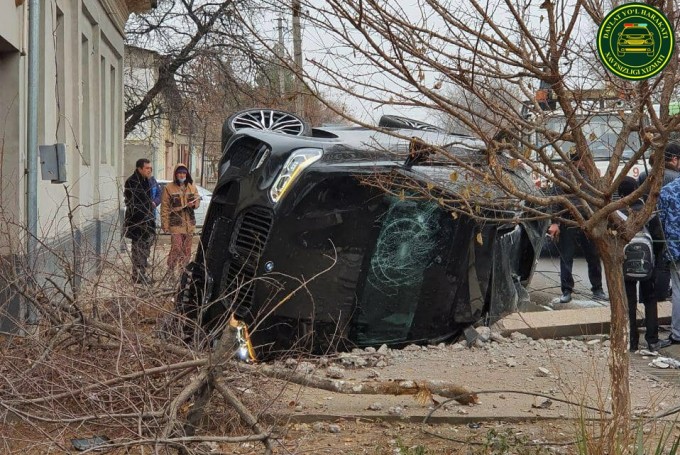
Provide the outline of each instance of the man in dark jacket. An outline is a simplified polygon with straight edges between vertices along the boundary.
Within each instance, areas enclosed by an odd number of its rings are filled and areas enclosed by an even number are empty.
[[[671,141],[666,147],[664,151],[664,173],[662,187],[671,182],[680,176],[680,144]],[[648,175],[648,171],[643,171],[638,178],[638,184],[641,185],[646,179]],[[651,157],[649,159],[649,167],[653,166],[653,161]]]
[[[671,141],[666,147],[664,151],[664,172],[663,176],[662,187],[670,183],[680,177],[680,144]],[[655,275],[656,283],[655,285],[657,300],[667,300],[670,294],[670,283],[671,273],[667,261],[656,261],[655,266]],[[639,175],[638,182],[640,186],[646,179],[649,174],[645,171]],[[650,166],[654,165],[651,156],[649,162]]]
[[[571,301],[575,283],[572,270],[575,252],[577,244],[581,246],[587,263],[589,279],[594,300],[607,302],[608,298],[603,289],[602,267],[597,249],[580,227],[572,226],[561,226],[558,219],[553,219],[547,233],[557,244],[560,255],[560,278],[562,295],[558,299],[558,303],[567,303]],[[583,165],[580,156],[573,155],[571,158],[579,172],[583,173]],[[556,186],[554,190],[555,194],[564,194],[564,191]],[[578,206],[582,203],[574,197],[573,203]],[[568,218],[568,214],[561,215]]]
[[[154,206],[152,196],[152,188],[149,180],[153,169],[148,159],[138,159],[135,171],[125,182],[124,189],[124,199],[126,207],[124,225],[125,237],[131,239],[132,280],[136,283],[150,284],[151,281],[147,274],[148,260],[155,237],[155,229]]]
[[[655,290],[655,270],[649,279],[639,281],[639,289],[640,299],[645,308],[645,338],[649,350],[654,351],[669,346],[671,341],[659,339],[658,312],[658,303]],[[629,310],[630,344],[630,352],[638,350],[639,336],[637,325],[637,311],[638,281],[625,279],[625,287]],[[661,241],[663,237],[662,228],[659,218],[655,215],[648,222],[646,226],[654,242],[654,254],[657,263],[661,259],[663,248]],[[622,198],[630,194],[638,187],[637,181],[632,177],[625,177],[619,186],[618,192]],[[632,213],[644,209],[644,201],[641,199],[631,204],[630,208],[622,211],[627,218]]]

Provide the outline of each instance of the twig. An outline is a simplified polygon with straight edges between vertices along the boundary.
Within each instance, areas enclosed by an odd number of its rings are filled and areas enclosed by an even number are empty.
[[[207,359],[199,359],[190,361],[182,362],[170,365],[165,365],[160,367],[152,368],[113,378],[103,382],[89,385],[84,387],[55,395],[51,395],[38,398],[23,400],[17,402],[23,404],[35,404],[50,401],[58,400],[81,394],[97,388],[109,386],[146,376],[150,376],[175,370],[182,369],[191,369],[206,365]]]
[[[214,387],[237,412],[254,431],[259,434],[265,434],[265,433],[258,423],[256,418],[253,415],[231,390],[226,384],[218,380],[214,380],[213,383]],[[269,437],[262,440],[262,441],[266,448],[265,455],[270,455],[273,451],[273,446]]]

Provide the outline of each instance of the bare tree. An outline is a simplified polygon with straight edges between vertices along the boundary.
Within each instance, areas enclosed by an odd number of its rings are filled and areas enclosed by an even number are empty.
[[[258,28],[255,24],[245,25],[246,20],[256,23],[260,16],[257,3],[250,0],[233,0],[219,1],[197,0],[163,0],[152,13],[131,17],[126,26],[126,44],[155,52],[158,58],[153,61],[156,73],[153,83],[144,86],[127,88],[125,114],[125,135],[129,134],[142,122],[157,117],[161,113],[154,109],[154,101],[160,96],[167,96],[178,90],[194,86],[196,75],[200,74],[202,65],[211,60],[211,67],[220,66],[220,82],[228,81],[225,92],[232,92],[252,74],[251,70],[259,64],[258,52],[254,45],[256,41],[250,37],[249,30]],[[236,10],[250,11],[247,17],[236,14]]]
[[[503,0],[487,1],[419,0],[409,4],[368,0],[329,0],[323,3],[310,2],[302,8],[308,13],[305,19],[325,44],[325,53],[308,54],[302,78],[311,89],[344,92],[366,105],[388,105],[413,108],[454,118],[457,124],[485,141],[488,172],[433,146],[430,150],[466,169],[472,181],[470,190],[453,199],[441,199],[437,183],[424,188],[405,182],[379,182],[388,191],[402,194],[405,188],[438,201],[453,212],[484,219],[478,208],[498,206],[473,187],[492,186],[540,217],[559,219],[563,225],[581,228],[596,245],[602,259],[611,300],[611,380],[614,416],[607,432],[613,447],[629,434],[630,406],[628,383],[627,307],[622,271],[623,247],[653,213],[661,182],[662,151],[670,133],[678,127],[680,116],[668,116],[668,104],[678,84],[676,59],[658,76],[647,81],[631,82],[619,79],[606,72],[596,56],[595,39],[597,28],[606,13],[601,2],[586,0],[564,1],[546,0],[538,6],[527,0]],[[613,141],[608,142],[609,164],[601,175],[593,161],[592,138],[585,125],[607,104],[623,103]],[[637,161],[650,153],[657,158],[649,178],[637,191],[622,199],[615,199],[616,188]],[[550,192],[538,195],[508,178],[502,169],[509,164],[528,168],[549,185]],[[650,190],[645,209],[623,222],[615,213]],[[677,25],[677,3],[655,2],[673,26]],[[565,121],[559,128],[548,122],[551,107],[562,111]],[[585,170],[580,173],[569,156],[581,156]],[[536,97],[540,87],[551,97]],[[636,145],[630,153],[630,137]],[[539,134],[544,141],[533,140]]]

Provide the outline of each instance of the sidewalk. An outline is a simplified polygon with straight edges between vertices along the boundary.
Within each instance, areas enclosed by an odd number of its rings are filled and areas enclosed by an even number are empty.
[[[561,295],[559,279],[559,258],[541,258],[536,267],[534,277],[528,290],[535,308],[545,310],[512,314],[498,322],[498,330],[507,335],[513,332],[520,332],[535,339],[550,339],[560,337],[603,334],[610,333],[610,308],[608,302],[599,302],[591,299],[590,284],[587,277],[587,266],[584,258],[574,258],[574,277],[575,283],[574,300],[567,304],[555,304],[555,299]],[[661,327],[661,338],[667,337],[671,314],[671,301],[659,302],[659,323]],[[662,350],[661,355],[680,359],[680,345],[673,345]],[[644,306],[638,305],[638,323],[644,318]],[[604,287],[607,292],[605,280]]]

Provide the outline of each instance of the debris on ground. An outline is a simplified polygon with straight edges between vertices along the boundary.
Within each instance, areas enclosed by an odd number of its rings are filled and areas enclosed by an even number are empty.
[[[111,440],[106,436],[95,436],[88,438],[75,438],[71,440],[71,442],[75,450],[80,451],[97,451],[104,450],[106,445],[110,444]]]
[[[680,369],[680,361],[667,357],[657,357],[649,363],[649,366],[656,368],[665,369]]]

